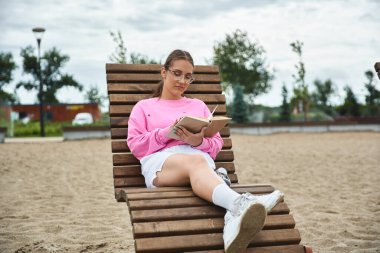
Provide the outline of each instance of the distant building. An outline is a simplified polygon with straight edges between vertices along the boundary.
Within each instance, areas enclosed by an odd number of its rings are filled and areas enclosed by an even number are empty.
[[[46,120],[53,122],[71,122],[74,118],[76,114],[82,112],[86,112],[90,113],[93,117],[94,121],[101,120],[101,112],[97,103],[87,103],[85,104],[44,104],[44,111]],[[28,118],[32,121],[39,121],[40,117],[39,104],[32,104],[28,105],[13,105],[1,106],[0,112],[1,110],[7,119],[10,111],[18,113],[18,119],[21,120]]]

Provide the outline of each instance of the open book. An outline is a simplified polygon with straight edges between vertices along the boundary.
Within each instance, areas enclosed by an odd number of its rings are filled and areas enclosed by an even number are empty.
[[[213,136],[223,128],[231,119],[232,118],[221,116],[212,116],[216,108],[215,108],[209,118],[196,117],[190,116],[186,116],[180,119],[180,121],[174,126],[183,126],[189,131],[193,133],[199,133],[203,127],[207,127],[206,131],[205,132],[205,137],[211,137]],[[173,128],[168,132],[167,137],[178,140],[180,139],[175,133]]]

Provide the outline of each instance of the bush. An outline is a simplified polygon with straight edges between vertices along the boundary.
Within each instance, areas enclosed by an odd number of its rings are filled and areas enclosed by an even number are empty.
[[[40,121],[32,121],[26,124],[25,124],[20,121],[15,121],[13,125],[13,137],[40,137]],[[56,122],[44,121],[45,131],[45,135],[50,137],[54,136],[63,136],[62,128],[68,126],[72,126],[72,122]],[[85,125],[86,126],[109,126],[110,119],[108,113],[103,113],[101,119],[91,124]],[[7,137],[11,136],[11,123],[0,116],[0,127],[7,127]]]
[[[16,121],[14,124],[14,137],[36,137],[40,136],[40,123],[38,122],[30,122],[26,124]],[[62,136],[61,125],[63,124],[59,123],[45,122],[45,135],[48,136]]]

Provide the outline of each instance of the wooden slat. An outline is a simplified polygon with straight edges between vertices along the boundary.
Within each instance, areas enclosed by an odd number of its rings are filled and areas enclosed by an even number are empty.
[[[374,66],[374,67],[376,71],[376,72],[380,72],[380,62],[376,62]]]
[[[164,192],[181,191],[190,190],[192,189],[188,186],[186,187],[164,187],[148,189],[149,188],[139,188],[134,189],[126,188],[122,190],[126,192],[126,194],[137,193],[141,193],[160,192]],[[231,188],[235,189],[240,188],[252,188],[271,187],[271,190],[267,191],[272,193],[275,189],[270,185],[266,184],[233,184],[232,183]]]
[[[296,229],[278,229],[276,230],[263,230],[258,233],[254,238],[249,245],[250,246],[272,246],[284,244],[299,244],[301,240],[300,234],[298,230]]]
[[[108,83],[108,93],[111,94],[151,94],[155,91],[158,86],[158,83],[122,83]],[[214,84],[206,83],[192,83],[188,88],[184,94],[197,94],[201,93],[206,94],[222,94],[222,89],[219,83]]]
[[[223,248],[223,239],[221,233],[216,233],[214,234],[207,234],[191,235],[177,236],[153,238],[146,238],[136,239],[135,242],[136,252],[180,252],[192,250],[217,249]],[[281,229],[279,230],[263,230],[256,234],[252,240],[250,246],[272,246],[284,244],[297,244],[301,241],[300,235],[297,229]]]
[[[128,128],[111,128],[111,139],[122,139],[126,140],[127,138]]]
[[[113,164],[114,166],[131,165],[139,165],[140,163],[138,159],[134,157],[132,153],[122,153],[118,154],[113,154]],[[229,162],[234,160],[233,150],[221,150],[215,159],[216,162]]]
[[[120,105],[124,104],[125,105],[129,104],[131,105],[136,104],[138,101],[149,98],[152,96],[149,94],[109,94],[109,99],[110,105],[115,105],[119,104]],[[192,94],[191,96],[192,98],[196,98],[201,100],[207,104],[214,104],[225,103],[225,95],[223,94]]]
[[[157,64],[115,64],[109,63],[107,64],[106,65],[106,73],[120,73],[139,72],[150,72],[159,73],[162,66],[163,65]]]
[[[132,223],[139,222],[163,221],[178,220],[204,219],[205,218],[220,218],[224,217],[226,211],[222,208],[211,204],[208,206],[188,207],[184,208],[171,208],[161,209],[139,210],[130,210],[131,219]],[[274,215],[289,214],[289,208],[285,202],[281,202],[274,207],[269,214]]]
[[[140,163],[138,159],[131,153],[124,153],[122,154],[113,154],[113,164],[114,166],[129,165],[139,165]]]
[[[111,146],[113,154],[114,153],[126,152],[130,152],[130,150],[127,144],[126,140],[123,140],[119,141],[112,141]]]
[[[106,66],[106,73],[125,73],[136,72],[148,72],[159,73],[161,69],[162,65],[160,64],[121,64],[107,63]],[[194,73],[214,73],[218,74],[219,70],[218,66],[214,65],[196,65],[194,68]]]
[[[190,220],[195,219],[216,218],[220,218],[224,217],[225,213],[225,209],[220,207],[211,205],[211,206],[192,207],[182,208],[159,209],[145,210],[141,210],[131,211],[131,219],[132,223],[141,222],[166,221],[175,220]],[[281,203],[275,207],[272,211],[279,211],[279,209],[283,207]],[[286,210],[281,209],[281,213],[285,213],[286,215]]]
[[[224,226],[224,218],[210,218],[208,219],[182,220],[180,221],[164,221],[154,222],[134,223],[133,226],[133,230],[136,238],[159,237],[163,236],[178,235],[188,235],[192,234],[213,233],[222,233]],[[295,223],[294,219],[292,215],[269,215],[266,219],[265,224],[263,230],[273,229],[287,229],[295,227]]]
[[[113,174],[114,178],[127,177],[137,176],[141,175],[141,165],[132,165],[130,166],[121,166],[113,167]]]
[[[158,83],[162,78],[160,73],[142,73],[144,74],[138,73],[110,73],[108,74],[107,75],[107,81],[108,83],[133,82],[142,82],[144,83],[149,82],[153,82]],[[199,74],[195,73],[194,76],[195,79],[194,84],[199,83],[217,83],[217,84],[221,82],[220,77],[219,75],[215,74]]]
[[[134,193],[128,193],[127,196],[129,201],[138,200],[145,200],[158,199],[173,198],[194,197],[196,196],[193,191],[190,188],[189,190],[177,191],[162,192],[158,191],[149,191]],[[259,186],[243,187],[239,187],[239,185],[235,185],[231,188],[234,189],[236,192],[241,193],[249,192],[255,195],[260,195],[269,193],[273,192],[274,188],[271,186],[265,186],[267,185]]]
[[[120,178],[114,178],[114,186],[115,188],[119,188],[131,186],[137,186],[146,187],[144,179],[145,178],[141,175],[137,175],[135,176],[126,177]],[[237,175],[235,174],[228,174],[229,177],[232,183],[236,183],[238,182]]]
[[[115,117],[110,117],[110,121],[111,127],[116,128],[128,127],[128,125],[129,117],[117,117],[113,116]],[[224,128],[229,129],[229,126],[227,125],[222,129],[220,133],[222,134]]]
[[[139,165],[131,165],[127,166],[117,166],[113,167],[113,172],[114,178],[128,177],[139,176],[141,175],[141,166]],[[216,164],[216,168],[224,167],[227,171],[229,174],[233,174],[235,172],[235,168],[233,163],[231,162],[217,162]]]
[[[250,247],[246,249],[245,253],[305,253],[305,251],[304,246],[300,245],[287,245],[283,246],[278,246],[258,247]],[[225,251],[223,250],[210,250],[206,251],[192,251],[192,253],[225,253]]]
[[[127,201],[127,195],[133,193],[142,193],[161,192],[165,192],[186,191],[192,191],[190,187],[189,186],[183,187],[164,187],[149,189],[144,186],[142,187],[138,187],[140,186],[135,187],[131,186],[133,187],[123,187],[115,188],[115,196],[118,202],[123,202]],[[240,188],[243,189],[248,189],[245,191],[249,191],[248,187],[249,188],[254,187],[258,194],[270,193],[271,192],[275,190],[272,186],[264,184],[240,184],[232,183],[231,188],[236,189],[238,192]],[[232,163],[217,163],[217,167],[219,167],[219,165],[224,165],[222,166],[227,167],[226,164],[233,166],[230,168],[234,168],[234,164]],[[270,190],[262,190],[262,192],[258,191],[257,191],[258,187],[270,187]]]
[[[113,154],[114,153],[121,153],[130,152],[130,150],[125,140],[121,140],[117,141],[112,141],[111,145]],[[230,138],[223,138],[223,142],[224,142],[222,149],[224,150],[231,149],[232,145],[232,142]]]
[[[126,127],[122,127],[118,128],[111,128],[111,139],[121,139],[126,140],[127,138],[128,128]],[[230,135],[230,129],[229,127],[225,127],[219,132],[222,137],[229,137]]]
[[[119,116],[129,117],[130,114],[134,105],[111,105],[109,109],[110,115],[111,116],[112,116],[121,117]],[[226,105],[224,104],[217,104],[217,107],[214,113],[214,115],[226,115],[227,111]],[[208,107],[210,111],[214,111],[213,110],[216,106],[216,104],[209,104]]]
[[[114,186],[115,188],[122,187],[138,186],[142,187],[146,187],[144,177],[142,176],[136,176],[134,177],[116,178],[114,178]]]
[[[202,206],[213,205],[213,204],[198,197],[178,197],[174,198],[169,198],[155,199],[133,200],[129,200],[128,203],[130,210],[144,210],[155,209],[174,208],[193,207],[198,206]],[[129,199],[128,195],[127,198]]]
[[[109,112],[110,116],[114,116],[119,117],[123,116],[125,117],[129,117],[130,114],[134,106],[135,105],[111,105],[109,108]]]
[[[146,185],[141,185],[143,186],[139,186],[119,187],[115,188],[115,197],[118,202],[126,202],[127,200],[127,195],[133,193],[140,193],[161,192],[165,192],[186,191],[192,191],[190,187],[191,186],[179,187],[165,187],[155,188],[149,189],[144,186]],[[254,184],[256,185],[248,184],[243,184],[231,183],[231,188],[235,189],[238,191],[240,190],[237,188],[241,188],[241,189],[254,187],[257,189],[257,187],[269,187],[272,189],[270,190],[263,190],[262,192],[258,191],[257,192],[257,194],[260,194],[269,193],[275,190],[272,186],[264,184]],[[228,163],[232,165],[234,164],[232,163]],[[236,179],[237,181],[237,176]]]
[[[120,178],[114,178],[114,187],[117,188],[129,187],[133,186],[146,187],[144,177],[141,175],[137,176]]]
[[[375,69],[377,73],[379,79],[380,81],[380,62],[376,62],[374,66]]]
[[[128,204],[131,211],[136,210],[162,209],[165,208],[178,208],[187,207],[206,206],[211,204],[207,201],[197,197],[189,197],[187,198],[180,198],[162,199],[140,200],[129,201]]]

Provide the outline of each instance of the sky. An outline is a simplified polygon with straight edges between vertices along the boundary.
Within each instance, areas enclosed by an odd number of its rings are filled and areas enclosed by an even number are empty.
[[[128,51],[146,55],[150,58],[163,62],[171,51],[178,48],[190,51],[197,65],[210,64],[213,54],[213,46],[237,29],[247,32],[249,39],[265,48],[266,63],[269,69],[275,71],[271,91],[256,98],[255,103],[271,106],[281,105],[281,88],[284,83],[290,91],[294,85],[292,75],[296,73],[295,65],[298,61],[297,55],[291,50],[290,43],[298,40],[304,42],[303,55],[306,71],[306,80],[311,91],[314,89],[313,81],[317,78],[321,80],[332,79],[339,93],[331,100],[336,105],[344,100],[344,87],[349,84],[360,101],[364,102],[366,91],[364,87],[366,80],[364,72],[368,70],[374,71],[374,63],[380,60],[380,0],[326,0],[314,1],[290,0],[286,1],[266,0],[216,0],[212,1],[196,0],[189,1],[183,0],[76,0],[59,1],[55,0],[0,0],[0,52],[12,52],[15,62],[19,67],[14,73],[14,81],[4,89],[13,93],[16,82],[31,78],[22,73],[22,59],[20,55],[20,49],[30,45],[37,47],[36,39],[31,30],[35,27],[44,27],[46,31],[42,39],[41,48],[42,53],[54,47],[58,48],[62,54],[69,55],[70,60],[63,69],[64,73],[70,74],[87,89],[91,86],[96,86],[106,96],[106,87],[105,64],[110,62],[109,57],[115,50],[116,45],[109,33],[120,31]],[[57,96],[62,103],[84,103],[84,93],[72,88],[61,88]],[[36,92],[20,89],[16,91],[22,104],[37,103]],[[380,82],[376,77],[375,85],[379,88]]]

